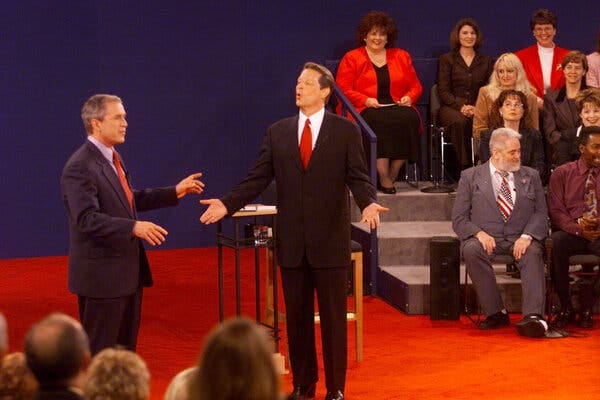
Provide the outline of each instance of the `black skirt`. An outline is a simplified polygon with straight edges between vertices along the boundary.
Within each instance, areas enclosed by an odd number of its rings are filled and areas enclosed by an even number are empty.
[[[362,111],[361,115],[374,132],[377,137],[377,158],[402,159],[413,161],[417,161],[419,152],[419,136],[420,120],[417,112],[414,108],[405,106],[389,106],[377,108],[367,108]]]

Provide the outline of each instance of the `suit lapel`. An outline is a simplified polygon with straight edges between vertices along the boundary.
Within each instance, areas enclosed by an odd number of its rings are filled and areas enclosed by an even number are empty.
[[[298,129],[299,117],[298,116],[289,119],[289,124],[284,130],[284,154],[288,154],[292,155],[293,162],[299,170],[303,171],[303,167],[300,156],[299,144],[298,135]]]
[[[478,168],[476,177],[475,182],[483,193],[485,198],[489,202],[490,206],[500,212],[497,207],[496,200],[494,195],[492,179],[490,172],[489,161],[485,162],[487,163],[482,164],[480,168]]]

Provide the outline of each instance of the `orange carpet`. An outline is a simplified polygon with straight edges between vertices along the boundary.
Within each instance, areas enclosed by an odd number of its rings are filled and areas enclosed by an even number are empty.
[[[426,316],[407,316],[377,298],[365,297],[364,361],[360,364],[355,361],[353,328],[349,330],[349,365],[346,395],[350,399],[600,399],[600,323],[596,315],[596,327],[584,338],[576,338],[535,340],[518,337],[513,327],[490,332],[479,331],[464,317],[459,321],[432,321]],[[155,287],[145,291],[143,319],[139,342],[139,353],[147,362],[152,375],[152,400],[160,400],[169,381],[178,371],[195,364],[205,335],[218,320],[216,257],[216,248],[177,250],[156,250],[149,253],[155,277]],[[6,315],[9,325],[11,351],[22,350],[24,333],[32,323],[52,311],[60,310],[76,317],[76,298],[66,290],[66,256],[44,258],[0,260],[0,310]],[[242,275],[243,313],[254,317],[254,300],[253,252],[243,251]],[[233,293],[232,251],[226,250],[226,315],[234,315]],[[289,375],[283,377],[284,391],[290,390],[290,379]],[[324,383],[318,386],[317,400],[324,395]],[[514,323],[521,317],[515,314],[510,317]]]

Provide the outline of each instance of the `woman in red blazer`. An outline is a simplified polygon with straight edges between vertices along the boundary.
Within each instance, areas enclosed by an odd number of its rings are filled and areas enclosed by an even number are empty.
[[[377,166],[380,190],[384,193],[395,194],[394,183],[402,166],[407,159],[417,161],[419,149],[420,118],[414,105],[422,93],[422,87],[414,69],[410,55],[405,50],[392,48],[397,36],[397,29],[391,17],[385,13],[373,10],[360,21],[357,31],[357,48],[346,53],[339,65],[336,80],[338,85],[377,136]]]
[[[530,21],[530,26],[536,41],[535,45],[520,50],[515,53],[522,63],[529,81],[536,90],[538,105],[540,109],[543,107],[543,97],[548,91],[557,89],[565,85],[564,75],[561,70],[561,62],[563,58],[570,50],[558,47],[554,42],[554,38],[556,34],[557,18],[555,14],[548,10],[544,9],[538,9],[532,15]]]

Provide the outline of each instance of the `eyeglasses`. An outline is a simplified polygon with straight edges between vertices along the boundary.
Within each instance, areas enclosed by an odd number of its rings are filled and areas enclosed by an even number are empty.
[[[523,108],[523,104],[521,103],[504,102],[502,106],[508,108],[514,108],[518,109]]]
[[[538,27],[534,28],[534,32],[537,33],[549,33],[553,31],[554,29],[555,28],[551,26],[549,27]]]

